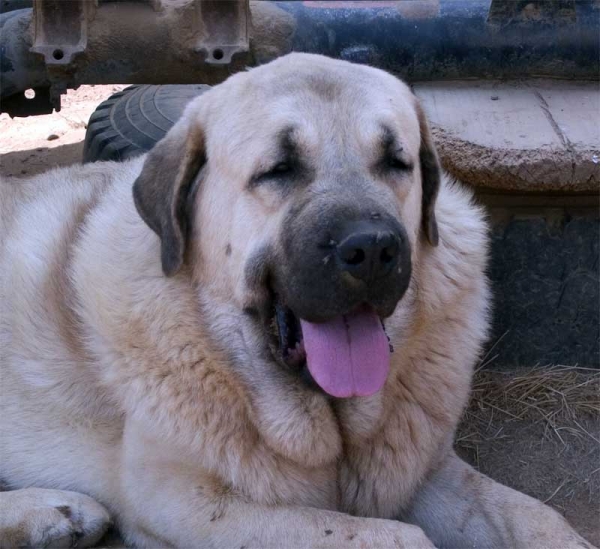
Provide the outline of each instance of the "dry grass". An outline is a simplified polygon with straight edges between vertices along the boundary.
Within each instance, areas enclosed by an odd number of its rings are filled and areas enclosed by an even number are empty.
[[[501,436],[501,431],[489,434],[489,427],[493,422],[494,414],[501,414],[509,421],[527,420],[529,422],[543,422],[545,426],[544,435],[550,437],[555,436],[561,443],[565,444],[564,436],[566,432],[576,436],[586,436],[600,444],[600,440],[581,425],[580,418],[589,416],[600,418],[600,370],[573,366],[563,366],[557,365],[532,368],[515,372],[488,371],[481,368],[475,374],[471,399],[464,418],[457,442],[463,446],[467,447],[481,439],[484,432],[487,439]]]
[[[471,399],[457,433],[456,448],[460,455],[482,472],[495,480],[532,496],[552,506],[565,516],[583,535],[600,547],[600,525],[597,518],[600,514],[600,370],[570,366],[549,366],[503,371],[485,369],[486,357],[475,374]]]

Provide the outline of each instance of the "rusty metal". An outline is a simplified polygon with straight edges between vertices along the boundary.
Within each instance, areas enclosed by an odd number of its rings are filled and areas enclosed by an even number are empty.
[[[195,0],[196,16],[196,28],[199,39],[195,46],[196,51],[203,55],[206,63],[218,65],[223,65],[231,63],[233,56],[249,54],[249,29],[250,9],[248,0]]]
[[[576,22],[577,18],[576,0],[492,0],[488,17],[488,22],[497,25],[504,25],[517,23],[537,23],[555,26],[563,24],[572,24]]]
[[[96,0],[34,0],[33,8],[34,30],[34,38],[32,52],[43,56],[51,85],[50,90],[50,102],[56,110],[60,111],[60,95],[65,93],[71,79],[70,77],[75,70],[74,63],[77,56],[85,52],[88,40],[88,23],[93,18],[96,8]]]
[[[75,56],[85,51],[87,44],[87,32],[88,22],[95,12],[96,6],[93,0],[34,0],[34,41],[31,51],[43,55],[48,67],[57,68],[63,68],[69,66],[73,61]]]
[[[60,96],[69,88],[84,83],[99,83],[111,81],[115,83],[152,81],[158,76],[170,81],[215,83],[222,80],[230,73],[251,64],[250,47],[250,9],[248,0],[190,0],[186,3],[169,0],[154,0],[109,2],[93,0],[34,0],[32,13],[16,13],[15,18],[24,20],[19,26],[15,21],[6,23],[6,30],[12,33],[1,46],[3,56],[2,111],[21,116],[25,113],[48,112],[50,107],[60,111]],[[21,93],[28,88],[45,89],[37,101],[31,102]],[[24,29],[33,29],[29,51],[23,51],[27,36],[22,34]],[[123,51],[122,44],[131,46]]]

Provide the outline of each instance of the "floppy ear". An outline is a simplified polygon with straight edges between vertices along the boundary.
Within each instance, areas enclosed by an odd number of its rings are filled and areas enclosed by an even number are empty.
[[[206,159],[203,131],[194,116],[190,116],[191,121],[185,119],[176,124],[156,145],[147,156],[140,174],[133,185],[133,197],[138,212],[147,225],[158,235],[161,241],[161,259],[163,271],[167,277],[176,274],[182,266],[188,233],[188,214],[186,206],[193,183]]]
[[[419,122],[421,138],[419,156],[422,181],[422,226],[429,243],[433,246],[437,246],[439,241],[438,228],[435,215],[435,204],[440,185],[441,173],[441,169],[439,161],[427,120],[418,100],[416,100],[416,108]]]

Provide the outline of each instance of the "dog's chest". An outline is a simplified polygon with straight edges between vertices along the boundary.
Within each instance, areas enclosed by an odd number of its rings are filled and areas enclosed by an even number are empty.
[[[329,461],[321,466],[308,468],[303,470],[302,490],[296,490],[291,504],[307,504],[297,498],[302,494],[302,499],[306,499],[306,491],[310,492],[313,506],[338,510],[356,515],[377,517],[382,516],[390,517],[398,514],[397,499],[389,496],[390,492],[389,482],[394,473],[390,469],[392,459],[390,455],[393,451],[382,435],[382,425],[384,417],[383,399],[379,394],[369,398],[351,399],[341,401],[327,402],[334,421],[323,431],[324,421],[317,429],[312,415],[308,411],[299,423],[306,421],[314,426],[313,431],[305,430],[307,446],[317,449],[322,446],[323,440],[331,442],[331,450],[336,446],[335,441],[340,441],[335,452],[331,453]],[[305,463],[305,456],[292,456],[295,464]]]
[[[371,397],[337,400],[298,384],[295,391],[291,391],[289,386],[277,386],[272,376],[268,394],[263,398],[261,393],[253,393],[252,419],[264,444],[259,446],[270,456],[258,456],[254,466],[258,477],[273,480],[258,491],[256,483],[244,487],[251,498],[260,501],[334,509],[364,516],[392,516],[397,513],[397,506],[388,496],[391,482],[398,474],[393,465],[395,448],[386,441],[385,417],[391,415],[384,405],[385,396],[381,392]]]
[[[343,400],[335,403],[335,409],[343,442],[343,453],[339,462],[337,471],[338,503],[339,510],[353,515],[386,518],[391,518],[398,515],[398,491],[402,472],[396,467],[397,455],[396,447],[389,443],[384,424],[386,414],[381,393],[368,398]]]

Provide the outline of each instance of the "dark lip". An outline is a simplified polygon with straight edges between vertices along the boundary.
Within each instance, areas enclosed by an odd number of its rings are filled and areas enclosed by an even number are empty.
[[[275,301],[275,321],[279,342],[279,350],[286,364],[292,367],[302,367],[306,360],[306,355],[304,349],[302,328],[298,316],[294,314],[292,310],[280,301]]]
[[[299,316],[281,300],[277,294],[271,292],[271,304],[265,309],[269,312],[263,320],[263,324],[269,348],[276,362],[285,367],[295,371],[306,370],[309,376],[303,342],[302,329]],[[341,314],[341,316],[363,310],[374,310],[372,306],[362,303]],[[385,318],[375,310],[380,319],[385,332]],[[393,348],[390,341],[390,349],[393,353]],[[324,322],[330,319],[325,319]]]
[[[401,298],[395,304],[387,303],[375,292],[362,292],[342,304],[332,305],[324,310],[319,310],[318,302],[302,303],[287,294],[286,289],[278,284],[274,276],[267,284],[267,292],[270,296],[268,308],[272,317],[274,303],[278,301],[290,309],[297,318],[313,323],[324,323],[337,317],[351,314],[362,308],[368,308],[372,310],[383,320],[392,316]],[[270,322],[270,317],[265,320]]]
[[[305,355],[302,343],[302,334],[299,317],[293,313],[291,309],[284,304],[277,294],[270,292],[271,296],[269,306],[265,308],[267,312],[262,321],[269,349],[275,361],[284,368],[297,372],[307,368]]]

